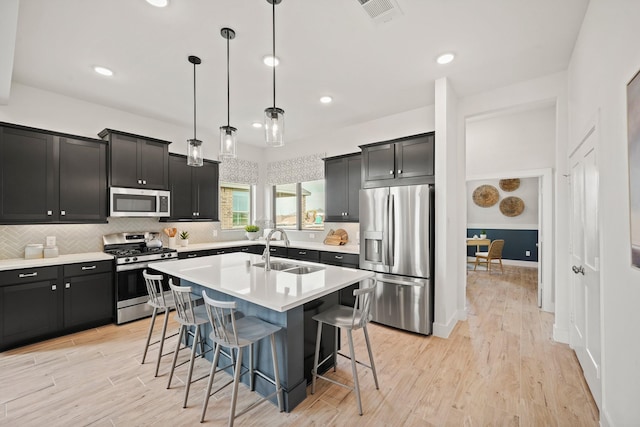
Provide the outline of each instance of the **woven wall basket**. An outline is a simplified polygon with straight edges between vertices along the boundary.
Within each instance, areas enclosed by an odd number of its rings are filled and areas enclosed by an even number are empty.
[[[475,204],[481,207],[490,207],[494,205],[498,202],[499,198],[499,192],[494,186],[490,185],[481,185],[474,190],[472,197]]]
[[[499,208],[503,215],[510,217],[515,217],[520,215],[523,211],[525,206],[523,200],[518,197],[509,196],[503,199],[500,203]]]
[[[510,192],[515,190],[519,188],[520,184],[520,179],[518,178],[514,178],[516,179],[502,179],[499,181],[499,185],[501,189],[507,192]]]

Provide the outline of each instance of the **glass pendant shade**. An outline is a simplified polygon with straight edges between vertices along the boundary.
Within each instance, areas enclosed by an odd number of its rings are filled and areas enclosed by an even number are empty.
[[[197,167],[203,166],[203,154],[202,141],[197,139],[188,139],[188,154],[187,165]]]
[[[265,135],[266,145],[272,147],[279,147],[284,145],[284,110],[276,107],[270,107],[265,110]]]
[[[236,151],[237,129],[233,127],[229,126],[220,126],[220,158],[236,158]]]

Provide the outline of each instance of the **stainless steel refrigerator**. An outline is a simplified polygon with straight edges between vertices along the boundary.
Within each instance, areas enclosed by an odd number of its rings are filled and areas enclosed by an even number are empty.
[[[434,194],[433,185],[412,185],[410,186],[386,187],[360,190],[359,203],[360,227],[360,268],[376,272],[377,284],[375,298],[372,308],[373,321],[406,330],[428,335],[432,333],[433,313],[433,281],[434,211]]]

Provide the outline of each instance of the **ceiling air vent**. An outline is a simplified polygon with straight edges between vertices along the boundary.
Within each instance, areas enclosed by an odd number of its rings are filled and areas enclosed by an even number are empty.
[[[382,23],[390,21],[402,13],[402,12],[397,3],[396,0],[358,0],[358,1],[369,16],[375,23]]]

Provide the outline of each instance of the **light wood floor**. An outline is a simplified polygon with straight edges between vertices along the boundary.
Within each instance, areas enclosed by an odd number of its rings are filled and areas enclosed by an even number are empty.
[[[236,425],[349,426],[460,426],[493,425],[526,426],[597,426],[599,415],[585,383],[575,355],[567,346],[551,341],[553,315],[536,309],[536,270],[506,266],[504,275],[470,271],[468,290],[468,320],[459,323],[449,339],[425,337],[371,324],[370,329],[381,389],[376,391],[370,371],[360,368],[364,415],[358,416],[353,393],[322,380],[315,395],[309,397],[291,413],[279,413],[274,405],[264,404],[237,420]],[[171,390],[166,389],[170,357],[164,357],[158,379],[153,377],[155,350],[145,364],[140,366],[141,352],[149,319],[121,326],[111,325],[0,353],[0,425],[23,426],[135,426],[142,425],[169,426],[198,425],[205,380],[192,385],[188,408],[182,409],[184,383],[175,380]],[[228,392],[210,401],[205,425],[225,425],[229,405]],[[350,364],[341,357],[336,376],[350,380]],[[252,401],[254,395],[241,385],[238,409]],[[357,333],[356,353],[367,360],[362,335]],[[204,374],[208,368],[206,360],[198,359],[197,371]],[[176,371],[183,378],[186,366]]]

